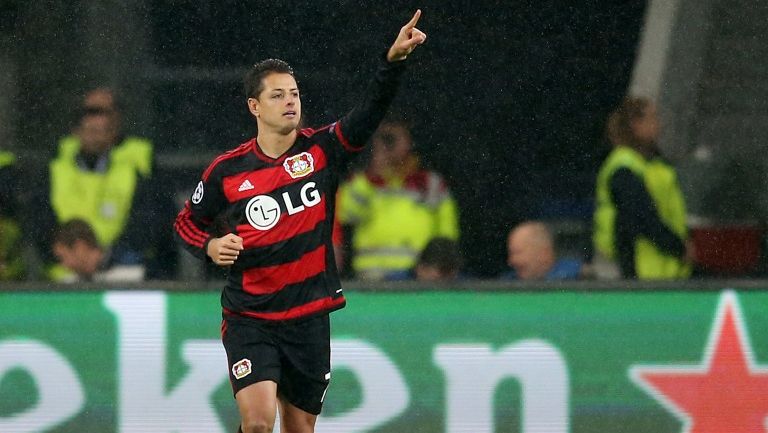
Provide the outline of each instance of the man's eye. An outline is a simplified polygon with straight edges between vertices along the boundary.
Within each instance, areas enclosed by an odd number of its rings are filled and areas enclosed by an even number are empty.
[[[275,99],[282,98],[282,94],[274,94],[276,95],[272,95],[272,99]]]

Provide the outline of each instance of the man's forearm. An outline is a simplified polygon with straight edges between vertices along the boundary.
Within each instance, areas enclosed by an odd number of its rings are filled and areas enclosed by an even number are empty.
[[[342,133],[351,145],[357,147],[363,146],[373,133],[385,116],[397,92],[402,74],[405,68],[405,61],[389,62],[382,56],[375,74],[358,104],[345,116],[340,121]]]

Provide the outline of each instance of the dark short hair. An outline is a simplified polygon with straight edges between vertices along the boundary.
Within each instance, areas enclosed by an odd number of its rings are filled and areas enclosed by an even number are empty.
[[[653,104],[649,98],[628,96],[622,99],[620,103],[609,116],[606,123],[605,132],[606,137],[612,145],[626,145],[636,147],[636,139],[631,125],[633,121],[643,117],[647,108]]]
[[[266,59],[253,65],[246,73],[244,77],[244,89],[246,98],[257,98],[264,88],[263,79],[270,74],[275,73],[283,73],[295,76],[292,67],[285,61],[278,59]]]
[[[413,146],[413,135],[411,131],[412,127],[410,122],[402,118],[391,117],[387,117],[380,123],[371,138],[373,140],[380,140],[384,142],[386,146],[388,146],[395,142],[395,138],[392,134],[391,129],[402,131]]]
[[[458,243],[446,237],[436,237],[430,240],[422,251],[418,259],[418,265],[423,265],[437,268],[441,274],[446,275],[460,270],[463,265],[463,260],[458,248]]]
[[[54,244],[60,244],[70,248],[79,240],[84,242],[89,246],[99,248],[101,247],[92,228],[87,222],[81,219],[72,219],[60,225],[57,229],[54,238]]]

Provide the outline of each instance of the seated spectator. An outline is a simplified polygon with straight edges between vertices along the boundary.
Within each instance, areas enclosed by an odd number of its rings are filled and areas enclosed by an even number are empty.
[[[60,265],[72,272],[69,277],[60,282],[94,281],[113,282],[140,281],[144,278],[144,267],[135,261],[135,257],[131,254],[121,254],[119,250],[112,251],[106,250],[100,245],[93,230],[88,223],[80,219],[73,219],[60,226],[55,235],[53,243],[53,252],[58,260]]]
[[[19,223],[19,207],[17,198],[19,174],[15,164],[15,156],[10,152],[0,150],[0,281],[7,280],[18,280],[24,278],[25,270],[21,254],[22,248],[22,235]]]
[[[567,258],[558,258],[556,251],[552,234],[544,223],[533,221],[528,221],[520,224],[510,231],[508,238],[508,265],[513,269],[501,276],[505,279],[534,280],[560,280],[577,279],[582,276],[583,268],[582,264],[579,260]]]
[[[74,219],[82,219],[90,225],[100,245],[110,249],[119,242],[125,248],[131,249],[146,265],[149,279],[174,277],[176,251],[170,228],[174,217],[170,189],[153,183],[153,145],[145,138],[124,135],[121,130],[121,116],[113,93],[108,88],[92,90],[85,96],[80,117],[72,135],[64,137],[59,144],[57,157],[50,162],[46,186],[39,201],[45,205],[38,213],[41,221],[35,223],[36,227],[49,228],[38,241],[38,249],[47,263],[53,260],[48,253],[51,244],[50,235],[52,227]],[[66,278],[54,266],[48,274],[53,279]]]
[[[384,121],[372,138],[372,156],[366,171],[354,174],[350,180],[341,186],[339,193],[338,218],[342,224],[351,226],[352,268],[356,277],[364,279],[379,280],[407,272],[415,266],[418,255],[432,238],[443,237],[453,240],[458,239],[458,221],[456,205],[442,177],[438,174],[422,167],[413,151],[413,142],[410,130],[403,121]]]
[[[598,276],[616,274],[603,269],[619,268],[621,277],[643,279],[676,279],[689,277],[691,273],[691,264],[695,255],[692,245],[688,238],[685,204],[675,169],[661,156],[657,143],[660,128],[655,106],[650,100],[628,96],[609,117],[606,128],[608,138],[613,146],[613,150],[602,165],[597,177],[593,240],[596,252],[595,267]]]
[[[460,277],[463,264],[463,260],[459,251],[457,243],[453,240],[442,237],[436,237],[429,241],[427,245],[420,254],[415,267],[405,272],[393,273],[388,274],[387,279],[391,281],[406,280],[415,280],[427,282],[436,282],[453,281]]]
[[[415,276],[418,281],[449,281],[456,280],[460,275],[463,264],[463,260],[459,251],[457,243],[454,240],[442,237],[436,237],[431,240],[420,254],[416,265],[414,271]]]

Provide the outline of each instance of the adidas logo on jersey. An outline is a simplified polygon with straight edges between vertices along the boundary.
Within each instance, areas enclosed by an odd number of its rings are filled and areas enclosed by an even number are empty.
[[[240,192],[254,189],[254,187],[251,182],[247,179],[239,186],[238,191]]]

